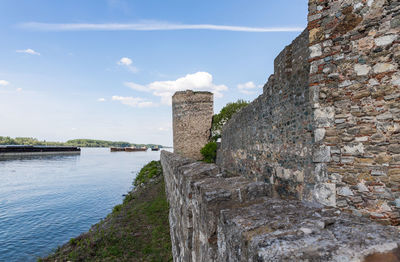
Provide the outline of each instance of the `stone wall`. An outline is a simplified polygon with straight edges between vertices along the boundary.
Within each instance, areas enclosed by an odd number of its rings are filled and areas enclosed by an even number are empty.
[[[161,158],[168,200],[170,205],[169,219],[174,261],[184,262],[197,261],[211,262],[216,261],[234,262],[239,261],[365,261],[400,261],[388,259],[400,258],[400,235],[396,228],[379,225],[367,219],[349,215],[334,208],[308,206],[297,200],[285,200],[267,197],[272,195],[269,185],[264,182],[256,182],[242,176],[231,176],[222,172],[218,166],[195,161],[166,151],[161,151]],[[377,257],[381,260],[367,260]]]
[[[172,96],[173,126],[173,140],[174,152],[190,158],[199,160],[203,158],[200,152],[201,148],[207,143],[210,137],[210,133],[213,113],[213,94],[209,92],[195,92],[189,90],[177,92]]]
[[[285,48],[275,61],[275,71],[264,88],[263,94],[233,117],[224,127],[217,162],[228,171],[254,180],[267,182],[276,196],[295,198],[351,210],[359,216],[366,216],[396,225],[400,224],[400,72],[400,2],[388,0],[309,0],[308,28],[292,44]]]
[[[320,160],[320,172],[318,176],[336,190],[336,205],[342,208],[351,209],[357,214],[379,219],[386,223],[399,224],[400,192],[400,76],[399,68],[400,56],[400,2],[389,0],[370,0],[366,1],[356,0],[311,0],[309,4],[308,29],[310,33],[310,86],[313,96],[315,126],[314,131],[316,152],[322,152],[324,156]]]
[[[307,198],[310,190],[306,187],[314,183],[311,174],[314,170],[312,155],[313,134],[312,130],[313,118],[308,79],[309,73],[308,31],[306,29],[293,43],[285,48],[275,60],[275,71],[264,87],[264,93],[234,116],[223,128],[221,145],[217,155],[217,163],[230,172],[243,175],[256,181],[263,181],[271,184],[275,195],[292,197],[299,199]]]
[[[174,261],[400,261],[399,232],[396,227],[379,225],[369,219],[376,219],[386,224],[399,225],[400,186],[400,2],[393,0],[309,0],[308,27],[293,43],[285,48],[275,60],[275,71],[264,87],[263,94],[235,115],[223,128],[221,145],[218,150],[217,165],[198,162],[190,158],[200,159],[199,151],[209,137],[212,113],[212,98],[209,93],[178,92],[173,99],[174,129],[174,148],[180,155],[162,151],[161,157],[170,209],[169,217]]]

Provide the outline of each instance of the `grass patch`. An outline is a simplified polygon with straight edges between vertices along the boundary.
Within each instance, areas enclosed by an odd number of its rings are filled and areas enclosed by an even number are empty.
[[[151,162],[144,166],[138,174],[135,179],[133,185],[136,186],[140,185],[140,184],[149,182],[150,180],[151,179],[162,174],[162,169],[160,161],[151,161]]]
[[[140,185],[144,184],[144,186],[139,186],[133,191],[127,194],[122,204],[115,206],[112,213],[108,215],[105,219],[95,225],[87,232],[77,237],[72,239],[49,256],[45,258],[41,258],[37,261],[172,261],[172,256],[168,217],[169,206],[166,199],[164,183],[161,166],[159,161],[152,161],[141,170],[134,183],[136,185]]]

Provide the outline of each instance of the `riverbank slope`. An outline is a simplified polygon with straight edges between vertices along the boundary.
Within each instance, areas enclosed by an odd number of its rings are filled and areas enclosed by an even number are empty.
[[[108,215],[105,219],[95,225],[87,232],[77,237],[72,239],[67,243],[60,247],[52,254],[45,258],[41,258],[37,261],[172,261],[171,245],[168,218],[168,204],[166,200],[163,175],[161,166],[159,161],[152,161],[141,169],[134,182],[136,188],[127,194],[122,204],[115,206],[112,213]]]

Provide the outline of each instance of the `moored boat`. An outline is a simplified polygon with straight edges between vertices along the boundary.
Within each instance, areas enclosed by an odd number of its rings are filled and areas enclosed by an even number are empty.
[[[125,152],[132,152],[143,151],[147,151],[148,148],[146,147],[126,147],[125,150]]]
[[[80,154],[82,150],[78,147],[62,146],[40,146],[18,145],[6,145],[4,146],[0,146],[0,157],[8,157],[23,156],[46,155],[67,154]]]
[[[125,151],[125,148],[123,147],[110,147],[110,151],[113,152],[118,152]]]

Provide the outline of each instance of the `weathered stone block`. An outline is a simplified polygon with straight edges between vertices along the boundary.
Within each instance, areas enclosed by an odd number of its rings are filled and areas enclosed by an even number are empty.
[[[393,145],[389,145],[388,150],[388,151],[392,153],[399,154],[400,152],[400,144],[391,144]]]
[[[322,55],[322,48],[320,44],[315,44],[317,45],[310,46],[310,57],[313,58],[318,57]]]
[[[363,76],[368,75],[369,71],[370,73],[371,67],[368,65],[356,64],[354,67],[354,69],[357,75],[359,76]]]
[[[379,37],[375,39],[375,42],[377,46],[385,46],[393,43],[398,37],[398,35],[390,34],[392,35],[387,35]]]
[[[328,206],[336,206],[336,185],[333,183],[319,183],[314,186],[313,193],[313,197],[316,202]]]
[[[318,163],[323,163],[330,162],[331,159],[331,155],[330,146],[320,146],[314,150],[313,158],[313,162]]]
[[[388,63],[380,63],[376,64],[373,68],[374,73],[378,74],[381,73],[387,72],[395,70],[395,65]]]

